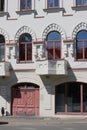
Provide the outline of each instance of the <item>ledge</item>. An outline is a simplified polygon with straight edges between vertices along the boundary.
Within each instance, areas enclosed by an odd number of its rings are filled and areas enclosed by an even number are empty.
[[[33,41],[34,44],[43,44],[45,42],[42,40],[36,40],[38,41]]]
[[[8,14],[8,12],[0,11],[0,16],[3,16]]]
[[[63,41],[65,42],[74,42],[74,39],[67,39],[65,40]]]
[[[21,15],[25,14],[29,14],[37,12],[34,10],[18,10],[20,11],[16,11],[16,13]]]
[[[62,7],[59,7],[55,8],[51,8],[43,9],[44,11],[49,13],[52,12],[56,12],[63,11],[65,9]]]
[[[87,10],[87,5],[76,5],[78,6],[73,6],[72,9],[77,11],[86,10]]]

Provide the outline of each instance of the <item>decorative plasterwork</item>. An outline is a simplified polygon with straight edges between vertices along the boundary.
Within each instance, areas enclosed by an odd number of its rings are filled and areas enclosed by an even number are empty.
[[[24,26],[20,28],[17,32],[15,36],[15,42],[17,43],[21,34],[25,33],[29,33],[34,41],[35,39],[36,41],[36,37],[35,34],[32,29],[27,26]]]
[[[58,31],[60,33],[63,40],[66,39],[66,35],[64,30],[58,25],[54,23],[51,24],[45,28],[44,33],[43,31],[42,37],[43,39],[47,39],[46,38],[49,32],[54,31]]]
[[[72,38],[75,39],[78,32],[82,30],[87,30],[87,24],[83,22],[81,22],[81,23],[77,25],[74,29],[73,33],[72,34]]]
[[[4,36],[6,44],[7,43],[9,43],[9,37],[7,33],[4,29],[0,28],[0,34]]]

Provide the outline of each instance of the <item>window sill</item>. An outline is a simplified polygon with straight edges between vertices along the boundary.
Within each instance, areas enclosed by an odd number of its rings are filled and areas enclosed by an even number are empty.
[[[16,11],[16,13],[21,15],[24,14],[29,14],[37,12],[34,10],[19,10],[21,11]]]
[[[62,8],[58,7],[56,8],[51,8],[43,9],[44,11],[49,13],[50,12],[56,12],[63,11],[65,9],[61,7]]]
[[[87,10],[87,5],[78,5],[71,8],[74,10],[79,11],[83,10]]]
[[[0,16],[3,16],[8,14],[8,12],[0,11]]]
[[[23,64],[34,63],[33,61],[17,61],[17,64]]]

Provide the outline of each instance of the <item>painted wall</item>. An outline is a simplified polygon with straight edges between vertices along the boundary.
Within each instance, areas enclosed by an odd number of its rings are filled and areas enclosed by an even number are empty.
[[[35,83],[40,86],[40,116],[55,116],[55,85],[57,85],[64,82],[75,81],[86,82],[87,84],[87,62],[85,61],[79,61],[79,62],[75,60],[75,41],[74,39],[78,31],[82,30],[83,29],[87,30],[87,10],[83,7],[78,9],[73,7],[75,7],[75,0],[60,0],[60,8],[62,9],[47,10],[47,1],[45,0],[37,0],[32,2],[32,9],[36,11],[35,12],[31,11],[29,14],[29,12],[25,12],[21,13],[20,10],[20,1],[18,0],[13,1],[11,0],[5,0],[5,12],[8,12],[8,14],[4,14],[3,17],[0,13],[0,34],[3,34],[6,40],[5,59],[8,62],[10,62],[10,76],[6,77],[0,77],[0,93],[1,91],[0,98],[0,109],[3,105],[5,107],[5,111],[8,111],[10,114],[11,106],[11,87],[15,84],[21,82],[30,82]],[[51,30],[56,30],[60,32],[62,37],[62,58],[66,59],[67,62],[68,60],[68,75],[60,76],[62,75],[57,75],[41,76],[37,75],[36,70],[37,68],[35,55],[37,51],[42,54],[43,50],[41,46],[43,46],[45,42],[44,40],[49,31],[53,31]],[[27,63],[22,63],[22,64],[17,62],[18,44],[18,40],[20,36],[24,31],[24,33],[26,32],[30,33],[33,39],[33,62]],[[39,45],[39,50],[37,50],[37,45]],[[38,44],[34,44],[34,42],[37,42],[37,43]],[[40,59],[43,59],[41,55]],[[41,41],[43,42],[39,42],[37,41]],[[43,58],[46,59],[46,57]]]

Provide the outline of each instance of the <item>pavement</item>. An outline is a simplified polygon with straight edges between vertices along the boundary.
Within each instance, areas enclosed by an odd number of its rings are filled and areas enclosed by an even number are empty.
[[[16,117],[12,116],[6,116],[0,117],[0,125],[7,125],[14,126],[18,126],[21,125],[19,126],[26,125],[33,125],[31,124],[36,125],[50,125],[65,124],[66,123],[71,124],[69,123],[76,124],[87,123],[87,116],[82,116],[78,115],[80,116],[66,116],[52,117],[41,117],[27,116],[14,116]]]

